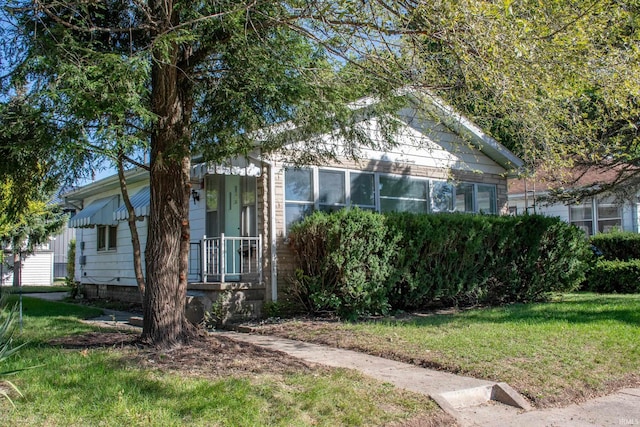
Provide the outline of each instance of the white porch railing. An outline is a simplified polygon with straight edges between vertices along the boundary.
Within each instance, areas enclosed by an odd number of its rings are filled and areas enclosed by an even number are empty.
[[[212,282],[239,281],[255,281],[262,282],[262,236],[252,237],[228,237],[221,233],[220,237],[209,238],[204,236],[200,243],[200,278],[203,283]]]

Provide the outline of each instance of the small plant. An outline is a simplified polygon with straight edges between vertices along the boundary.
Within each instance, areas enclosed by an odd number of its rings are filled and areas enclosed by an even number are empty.
[[[0,325],[0,396],[6,398],[15,408],[15,405],[11,399],[9,393],[12,390],[16,392],[20,397],[22,395],[19,389],[10,381],[4,378],[7,376],[20,371],[21,370],[4,370],[3,366],[8,358],[17,352],[22,347],[25,345],[24,343],[18,346],[13,346],[13,323],[16,310],[16,306],[14,306],[9,310],[2,309],[0,318],[4,317],[4,319]],[[1,303],[0,307],[4,307]]]
[[[69,242],[68,250],[67,255],[67,263],[66,267],[67,271],[67,275],[65,278],[65,284],[71,288],[70,295],[74,299],[79,293],[79,283],[74,280],[75,274],[75,265],[76,243],[75,239]]]

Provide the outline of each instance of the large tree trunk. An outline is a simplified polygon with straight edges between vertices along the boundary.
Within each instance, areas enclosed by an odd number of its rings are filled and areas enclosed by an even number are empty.
[[[146,250],[146,286],[143,307],[143,339],[158,347],[170,347],[180,344],[191,335],[192,329],[185,315],[188,268],[188,254],[190,238],[189,217],[190,173],[190,122],[193,103],[191,99],[191,84],[177,65],[183,54],[178,44],[172,43],[166,51],[159,47],[154,53],[152,69],[152,109],[158,118],[151,138],[150,187],[150,212]],[[150,6],[159,18],[159,25],[176,25],[171,1],[150,1]]]

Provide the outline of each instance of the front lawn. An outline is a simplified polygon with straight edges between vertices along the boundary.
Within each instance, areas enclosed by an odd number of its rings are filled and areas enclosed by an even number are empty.
[[[28,340],[28,345],[1,367],[0,371],[35,366],[10,377],[11,381],[23,392],[24,398],[14,396],[15,410],[6,399],[0,399],[1,425],[99,426],[201,426],[378,425],[415,419],[438,423],[446,423],[452,421],[428,398],[400,391],[389,385],[368,379],[352,371],[315,368],[281,354],[211,336],[173,351],[160,352],[138,344],[136,335],[119,331],[100,329],[79,320],[99,314],[100,310],[71,304],[43,301],[24,297],[23,331],[16,335],[17,344]]]
[[[507,382],[540,407],[562,405],[610,392],[626,385],[640,386],[640,295],[568,294],[548,303],[530,304],[515,304],[497,308],[476,309],[443,313],[431,313],[353,323],[299,320],[258,327],[259,332],[353,349],[424,366],[491,380]]]

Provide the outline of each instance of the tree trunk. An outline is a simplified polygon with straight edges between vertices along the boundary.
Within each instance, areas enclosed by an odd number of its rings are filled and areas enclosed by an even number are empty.
[[[152,109],[158,118],[151,137],[150,182],[150,212],[146,250],[146,286],[143,304],[143,339],[158,347],[166,348],[178,345],[188,338],[193,330],[185,315],[188,268],[188,255],[190,239],[189,214],[190,180],[190,121],[193,106],[191,84],[177,64],[183,54],[178,44],[169,42],[169,46],[155,50],[152,67],[151,97]],[[159,25],[175,25],[177,20],[170,1],[149,1],[150,8],[159,19]]]
[[[22,257],[20,251],[14,249],[13,256],[13,287],[17,287],[21,286],[21,279]]]
[[[133,256],[134,272],[141,299],[143,302],[145,291],[145,282],[141,260],[141,249],[139,236],[136,223],[135,210],[131,203],[124,173],[123,158],[121,154],[117,161],[117,166],[121,192],[126,209],[128,213],[128,222],[133,250]]]

